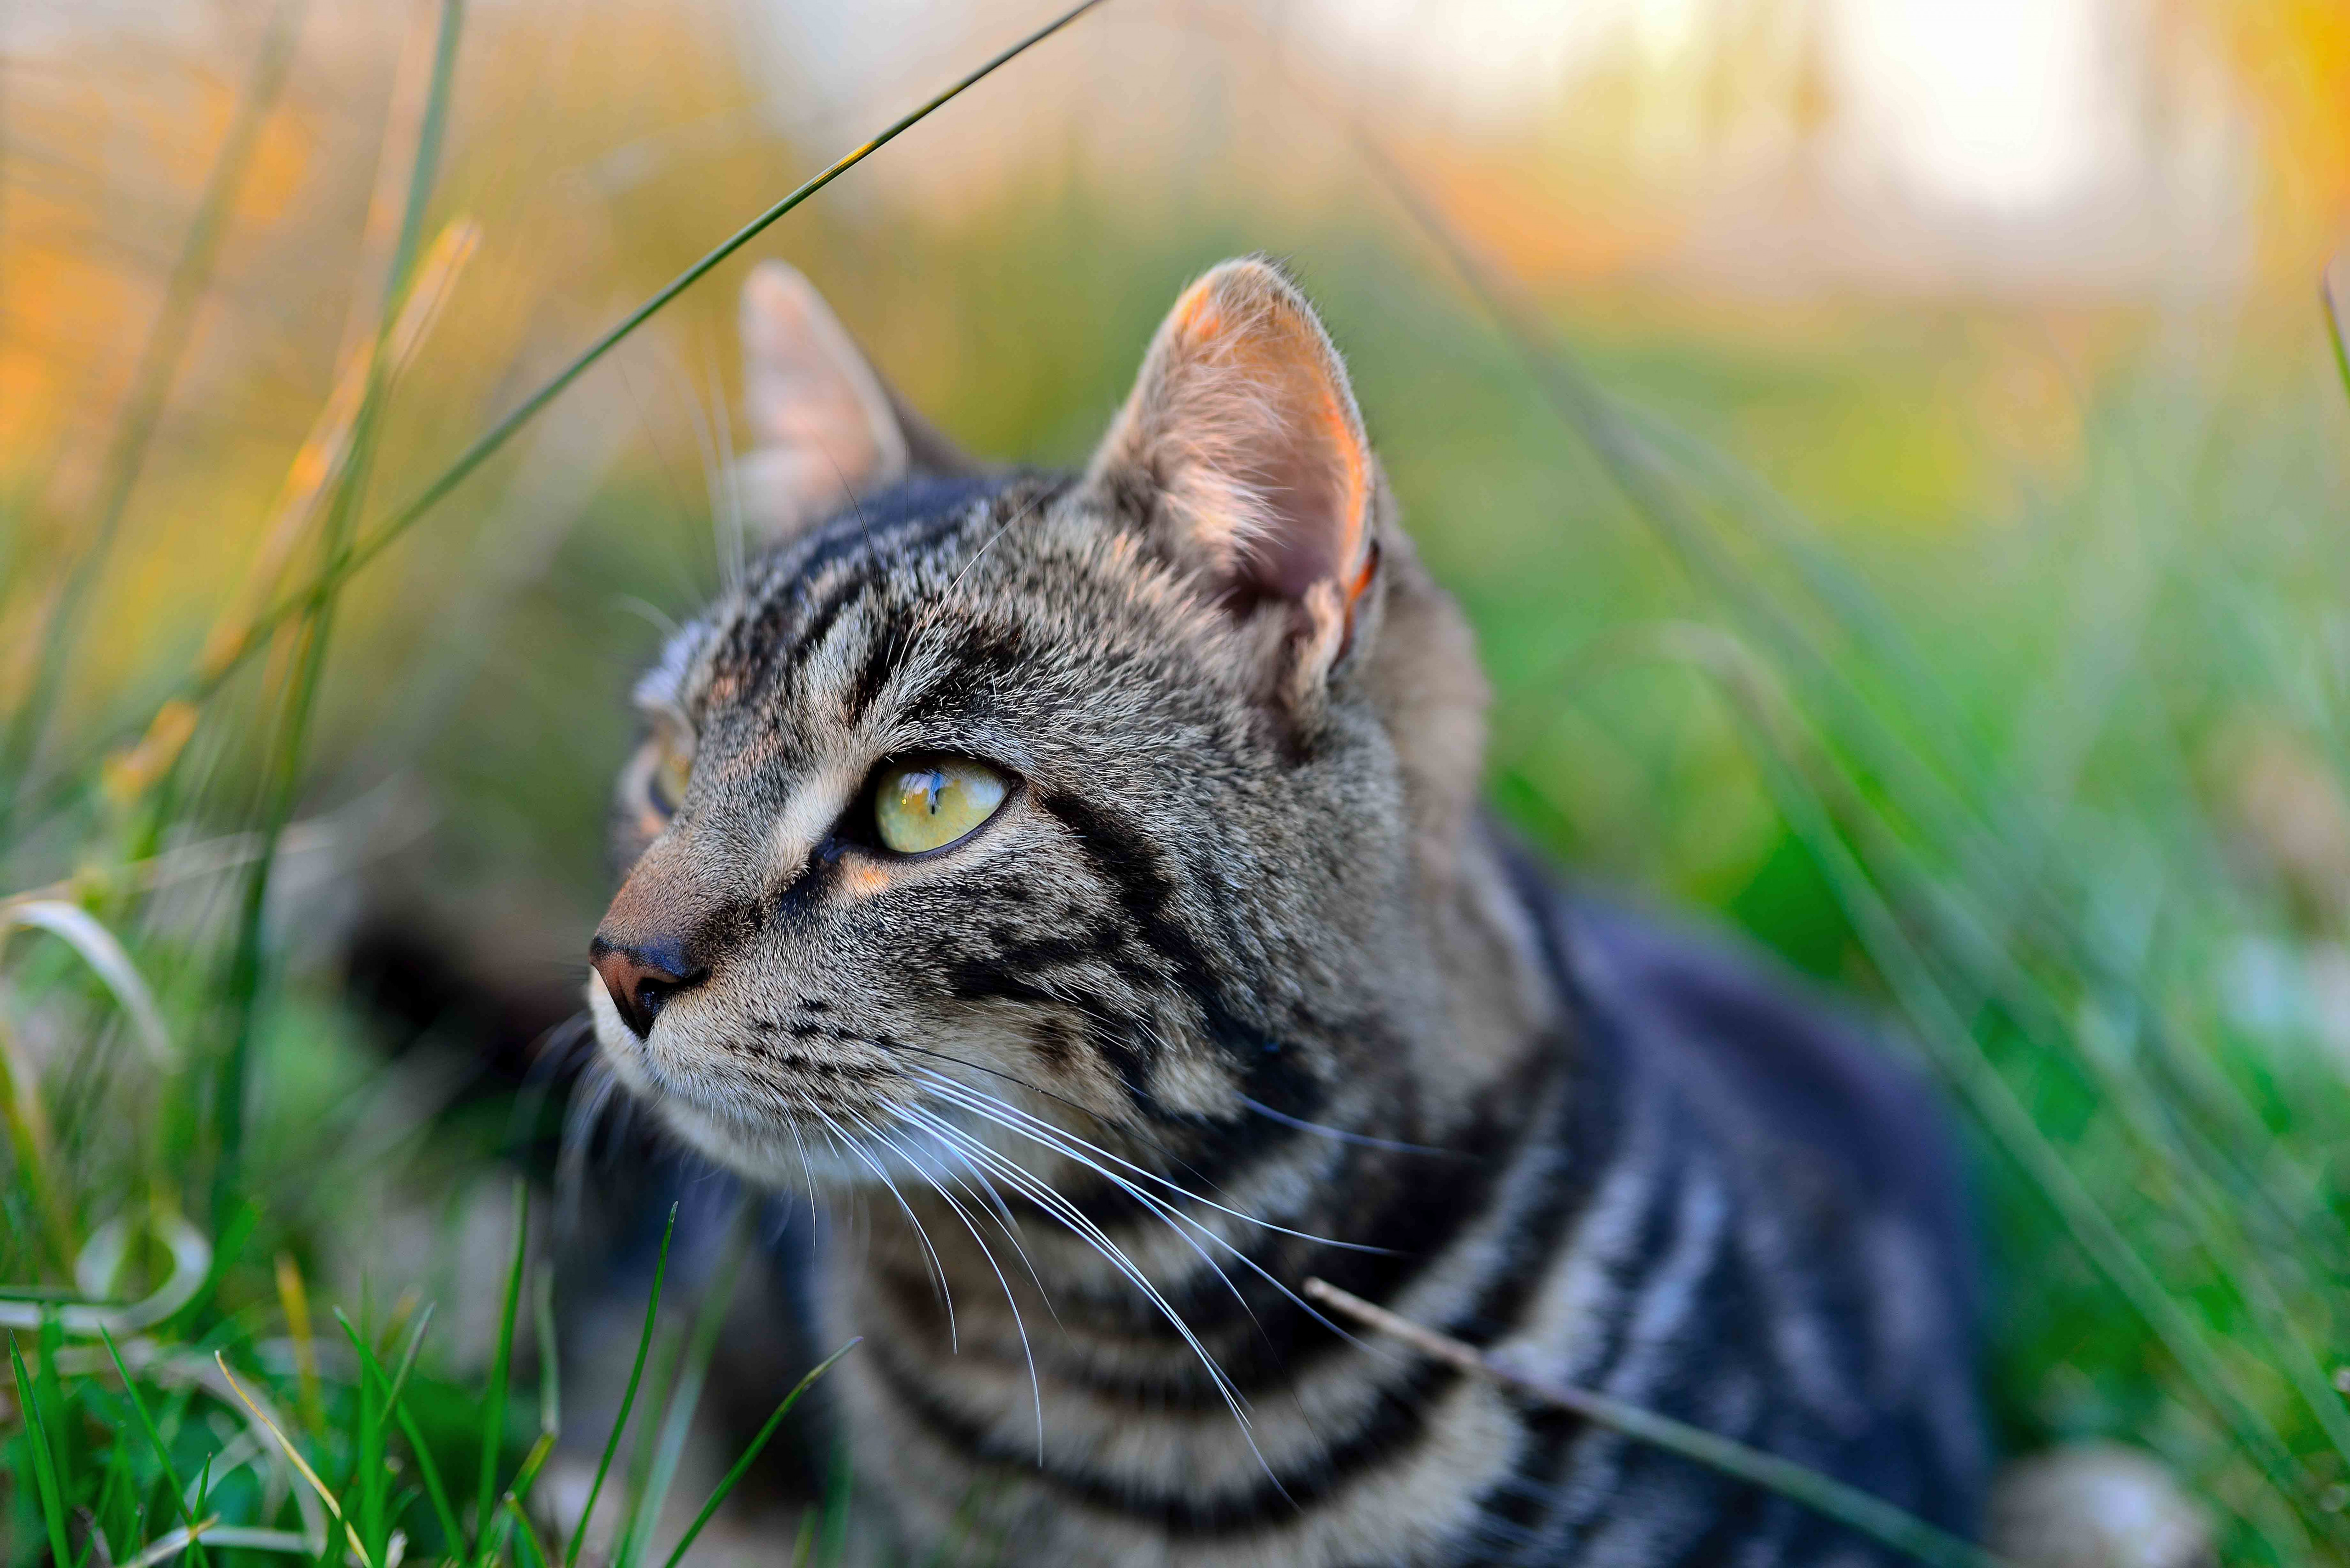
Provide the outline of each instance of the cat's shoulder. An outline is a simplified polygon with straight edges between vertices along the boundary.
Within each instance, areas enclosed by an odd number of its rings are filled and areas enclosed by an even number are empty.
[[[1851,1000],[1835,996],[1747,938],[1684,915],[1659,913],[1622,891],[1544,877],[1541,887],[1560,961],[1588,1023],[1641,1072],[1659,1075],[1686,1092],[1695,1107],[1780,1147],[1795,1146],[1815,1155],[1877,1206],[1889,1206],[1925,1224],[1961,1256],[1971,1250],[1960,1157],[1946,1106],[1907,1041]]]

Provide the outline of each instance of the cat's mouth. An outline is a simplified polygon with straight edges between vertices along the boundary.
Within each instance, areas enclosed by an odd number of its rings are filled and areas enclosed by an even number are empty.
[[[979,1145],[969,1110],[957,1101],[972,1091],[941,1078],[935,1093],[925,1093],[924,1072],[807,1052],[779,1052],[758,1037],[679,1042],[663,1036],[684,1020],[665,1021],[642,1038],[601,1008],[595,1013],[599,1054],[622,1088],[695,1151],[751,1181],[772,1188],[801,1190],[888,1185],[944,1179],[967,1171],[977,1158],[1001,1158]]]

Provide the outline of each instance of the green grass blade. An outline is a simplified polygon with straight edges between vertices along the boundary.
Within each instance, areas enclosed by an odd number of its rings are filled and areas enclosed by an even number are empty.
[[[391,1407],[396,1406],[417,1363],[422,1344],[435,1310],[435,1303],[426,1303],[420,1312],[415,1324],[410,1333],[408,1344],[399,1367],[390,1380],[387,1399],[386,1417],[390,1417]],[[338,1319],[342,1315],[338,1308]]]
[[[652,1341],[679,1206],[673,1201],[665,1226],[634,1362],[619,1408],[598,1461],[588,1496],[564,1554],[564,1568],[575,1568],[594,1511],[631,1413]]]
[[[742,1265],[756,1237],[756,1206],[738,1198],[722,1258],[703,1293],[680,1356],[642,1486],[632,1501],[632,1516],[616,1560],[621,1568],[641,1562],[649,1550],[686,1445],[709,1367]]]
[[[1106,1],[1081,0],[841,157],[775,202],[624,317],[476,440],[387,519],[335,556],[314,578],[292,590],[252,620],[216,667],[190,675],[172,693],[173,698],[201,704],[215,693],[289,621],[313,611],[449,495],[584,373],[688,288],[817,192],[983,79]],[[81,771],[43,794],[36,810],[45,813],[79,791]]]
[[[1583,437],[1636,513],[1655,528],[1693,578],[1714,588],[1833,711],[1872,767],[1902,784],[1905,799],[1914,805],[1942,787],[1879,723],[1820,649],[1731,560],[1680,492],[1664,457],[1590,380],[1512,278],[1481,256],[1368,135],[1358,130],[1358,143],[1395,195],[1498,322],[1562,421]],[[1891,910],[1871,910],[1874,926],[1848,905],[1846,910],[1884,973],[1883,946],[1898,943],[1892,961],[1912,967],[1908,984],[1889,971],[1886,979],[1933,1043],[1971,1108],[2043,1195],[2095,1266],[2155,1333],[2217,1415],[2264,1461],[2273,1485],[2289,1496],[2292,1461],[2282,1439],[2092,1190],[2073,1171],[1987,1060],[1959,1012],[1940,994],[1924,958],[1916,952]],[[2003,824],[1985,822],[1955,841],[1990,845]],[[1873,883],[1854,866],[1869,898],[1882,900]],[[1850,856],[1839,837],[1833,849]]]
[[[463,0],[442,0],[431,80],[400,222],[388,274],[383,328],[387,334],[396,316],[398,302],[404,299],[422,236],[424,220],[437,178],[452,89],[457,47],[463,21]]]
[[[2350,315],[2345,315],[2345,301],[2350,301],[2350,247],[2346,247],[2331,262],[2322,285],[2321,292],[2331,329],[2331,342],[2337,369],[2343,379],[2346,392],[2350,392]]]
[[[497,1341],[485,1397],[483,1418],[481,1467],[477,1497],[475,1562],[486,1551],[498,1493],[496,1480],[503,1442],[513,1346],[527,1263],[528,1185],[518,1178],[515,1189],[515,1251],[507,1282]]]
[[[361,1376],[351,1412],[352,1485],[357,1491],[356,1507],[348,1496],[345,1501],[345,1514],[356,1521],[365,1556],[373,1563],[384,1563],[390,1532],[388,1456],[384,1440],[385,1413],[381,1407],[383,1390],[379,1379]]]
[[[332,1314],[354,1349],[365,1375],[383,1388],[386,1409],[408,1439],[426,1491],[453,1562],[463,1552],[464,1542],[463,1533],[430,1449],[400,1398],[410,1366],[413,1364],[426,1319],[421,1319],[417,1329],[411,1333],[411,1348],[397,1380],[387,1380],[377,1358],[338,1306]]]
[[[214,1102],[219,1121],[213,1208],[218,1215],[232,1199],[242,1156],[246,1086],[264,967],[263,920],[278,843],[295,809],[315,706],[332,630],[338,583],[309,597],[303,604],[304,634],[298,643],[261,820],[261,848],[246,874],[236,942],[226,981],[231,1022]],[[330,566],[343,552],[364,498],[389,379],[387,345],[398,318],[414,239],[403,229],[401,239],[411,251],[397,256],[380,305],[376,345],[341,472],[333,481],[320,541],[322,565]],[[437,169],[440,140],[452,83],[456,39],[463,11],[459,0],[444,0],[423,121],[408,182],[406,219],[419,221]]]
[[[760,213],[625,316],[466,448],[442,472],[347,551],[315,580],[299,587],[256,618],[217,670],[186,682],[179,695],[199,702],[211,694],[281,626],[337,588],[425,516],[603,357],[702,278],[801,203],[967,89],[1106,1],[1083,0],[996,55],[829,165]]]
[[[9,1353],[20,1411],[25,1421],[39,1505],[47,1529],[54,1564],[65,1568],[73,1562],[68,1549],[67,1515],[59,1477],[56,1469],[56,1453],[14,1333],[9,1335]]]
[[[1754,740],[1753,753],[1784,818],[1825,875],[1871,959],[1929,1051],[1930,1058],[2007,1155],[2043,1193],[2091,1262],[2145,1321],[2215,1414],[2256,1457],[2281,1494],[2293,1497],[2297,1467],[2282,1439],[2230,1377],[2223,1362],[2104,1207],[2046,1137],[2006,1081],[1992,1068],[1917,944],[1843,837],[1816,790],[1801,770],[1788,719],[1775,712],[1753,679],[1721,683]]]
[[[199,1516],[190,1508],[175,1480],[169,1449],[140,1394],[136,1381],[126,1364],[110,1333],[100,1324],[99,1334],[120,1377],[142,1434],[154,1454],[175,1506],[180,1510],[183,1523],[192,1531]],[[195,1536],[191,1536],[191,1562],[201,1563],[201,1546]]]
[[[720,1482],[665,1562],[664,1568],[678,1568],[694,1540],[754,1461],[779,1426],[806,1391],[861,1342],[861,1337],[853,1338],[806,1375],[781,1402],[733,1466]]]
[[[530,1568],[546,1568],[551,1559],[518,1499],[509,1495],[501,1505],[510,1519],[515,1539],[523,1544]]]

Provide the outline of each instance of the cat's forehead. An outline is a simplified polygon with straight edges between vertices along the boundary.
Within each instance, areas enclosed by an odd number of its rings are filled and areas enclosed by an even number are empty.
[[[1128,549],[1097,547],[1128,531],[1083,499],[1067,479],[1020,475],[1007,479],[920,480],[867,498],[820,528],[754,561],[739,587],[674,639],[636,690],[639,709],[671,715],[705,735],[723,727],[834,733],[887,713],[965,705],[986,690],[1007,691],[1043,662],[1063,667],[1110,621],[1131,619],[1139,607],[1136,576],[1149,575]]]

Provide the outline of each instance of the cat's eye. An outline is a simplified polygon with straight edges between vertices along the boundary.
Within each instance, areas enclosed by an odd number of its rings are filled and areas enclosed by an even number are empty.
[[[873,801],[874,827],[882,846],[903,855],[943,848],[965,837],[993,815],[1009,794],[1010,782],[1005,775],[984,763],[966,759],[940,758],[889,764],[879,775]]]
[[[693,751],[691,737],[667,724],[661,724],[645,747],[644,760],[639,763],[645,801],[658,816],[664,820],[673,817],[682,804],[692,769]]]
[[[673,815],[682,802],[691,772],[691,751],[671,737],[662,742],[650,784],[655,802],[665,814]]]

